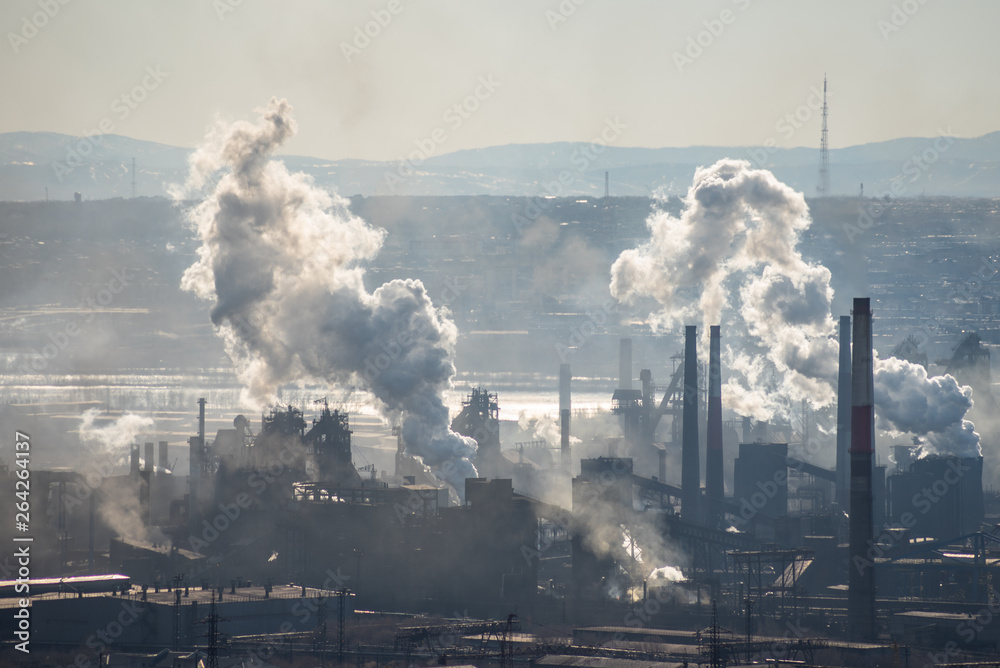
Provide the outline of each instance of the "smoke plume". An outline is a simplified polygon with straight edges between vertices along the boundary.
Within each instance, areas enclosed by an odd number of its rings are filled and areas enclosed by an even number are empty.
[[[679,218],[657,210],[647,220],[651,240],[638,248],[624,251],[611,268],[611,295],[626,303],[652,297],[660,308],[648,317],[654,329],[670,328],[702,317],[702,333],[708,333],[708,325],[722,323],[725,336],[724,367],[729,378],[723,389],[723,404],[737,413],[763,420],[785,414],[793,403],[807,398],[816,409],[834,401],[838,344],[831,312],[833,294],[830,271],[824,265],[806,261],[798,249],[799,234],[812,224],[803,195],[777,180],[769,171],[751,168],[747,161],[724,159],[707,168],[697,169]],[[875,401],[881,428],[924,436],[924,454],[979,455],[979,436],[965,416],[972,405],[971,388],[959,386],[952,376],[928,377],[923,367],[894,359],[875,362]]]
[[[791,402],[808,399],[817,407],[832,403],[837,358],[831,307],[833,292],[827,267],[805,261],[797,247],[800,233],[812,224],[803,195],[777,180],[769,171],[751,168],[748,161],[724,159],[707,168],[699,168],[684,200],[685,207],[679,218],[657,209],[647,220],[651,239],[640,247],[624,251],[612,266],[610,289],[616,299],[628,303],[651,297],[660,307],[648,317],[653,329],[668,329],[700,318],[705,335],[709,325],[722,323],[728,341],[739,340],[739,345],[726,344],[725,363],[730,377],[723,389],[724,403],[738,413],[767,421]]]
[[[282,162],[271,159],[277,149],[296,132],[288,101],[273,99],[257,121],[220,124],[191,158],[187,185],[175,193],[175,199],[214,183],[203,200],[187,213],[201,243],[197,262],[185,271],[181,287],[213,303],[211,316],[244,385],[242,403],[255,408],[273,402],[282,383],[316,381],[332,385],[361,385],[372,392],[385,418],[400,422],[407,449],[434,469],[437,475],[461,491],[466,477],[474,477],[475,441],[450,432],[442,392],[450,386],[457,331],[445,308],[435,308],[420,280],[392,280],[370,293],[364,287],[362,262],[376,255],[386,234],[348,212],[349,201],[319,189],[307,175],[290,173]]]
[[[95,426],[101,411],[95,409],[89,409],[81,417],[81,422],[77,430],[80,441],[91,458],[110,461],[115,467],[128,464],[131,453],[131,445],[140,442],[141,436],[152,431],[155,423],[151,418],[130,413],[125,414],[108,424],[100,427]]]
[[[877,426],[895,436],[907,433],[921,436],[921,457],[935,455],[952,455],[960,457],[981,457],[980,438],[972,422],[963,418],[973,406],[972,387],[962,386],[950,375],[929,377],[923,366],[895,358],[876,359],[874,370],[874,388],[878,422]]]
[[[89,461],[81,469],[89,488],[88,494],[100,492],[97,497],[98,513],[103,520],[118,536],[132,541],[162,544],[169,541],[158,528],[147,526],[143,520],[137,502],[139,481],[134,478],[110,478],[114,467],[128,466],[132,444],[140,442],[142,436],[151,432],[156,424],[151,418],[130,413],[125,414],[103,426],[96,426],[100,412],[96,409],[90,409],[83,414],[77,432]]]

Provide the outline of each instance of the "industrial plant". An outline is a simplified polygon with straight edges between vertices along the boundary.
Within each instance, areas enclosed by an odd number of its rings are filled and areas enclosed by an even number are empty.
[[[893,666],[988,663],[1000,647],[995,577],[1000,577],[1000,502],[988,483],[995,479],[989,334],[967,325],[992,322],[992,314],[941,314],[952,329],[898,336],[913,321],[888,279],[843,302],[854,259],[831,251],[833,271],[819,259],[831,235],[807,238],[813,221],[804,196],[746,160],[724,159],[697,169],[686,197],[615,204],[612,198],[546,202],[548,216],[589,216],[531,232],[556,239],[600,238],[580,252],[599,282],[599,302],[580,287],[582,276],[555,272],[541,252],[523,248],[520,228],[485,238],[437,294],[401,258],[421,256],[435,242],[456,263],[463,239],[413,240],[374,271],[365,271],[392,236],[357,215],[380,204],[331,195],[272,156],[296,129],[288,102],[274,99],[257,123],[232,124],[192,167],[187,189],[176,197],[190,236],[182,259],[170,259],[178,302],[198,316],[197,326],[165,317],[135,359],[199,358],[180,338],[215,344],[207,363],[185,371],[183,389],[156,378],[120,401],[104,378],[47,412],[28,381],[7,396],[17,443],[0,471],[0,494],[24,505],[2,519],[1,536],[17,550],[0,559],[0,622],[6,654],[29,642],[41,665],[122,666],[474,665],[639,668],[700,665]],[[107,309],[117,317],[142,318],[166,289],[151,279],[142,296]],[[517,215],[523,201],[477,205]],[[26,360],[68,364],[44,350]],[[952,347],[950,359],[929,360],[944,344]],[[815,209],[825,216],[837,203],[823,198]],[[557,282],[572,296],[547,294]],[[158,375],[138,365],[132,378]],[[457,313],[473,293],[479,305]],[[19,379],[43,371],[20,366]]]
[[[623,338],[611,410],[622,431],[614,438],[571,446],[571,366],[559,367],[560,434],[540,465],[501,446],[500,397],[484,388],[473,388],[451,427],[479,443],[474,465],[484,475],[465,479],[456,504],[446,483],[410,454],[400,431],[394,471],[357,466],[352,457],[350,415],[329,405],[273,407],[256,422],[237,414],[230,427],[206,434],[204,399],[196,407],[198,430],[188,438],[189,466],[180,471],[168,442],[133,444],[127,471],[98,478],[73,470],[32,470],[33,555],[31,583],[33,642],[67,650],[82,647],[90,666],[111,653],[156,654],[186,665],[233,656],[300,656],[339,662],[408,662],[417,657],[543,663],[557,655],[564,666],[589,657],[681,664],[717,660],[729,666],[770,659],[821,665],[888,665],[932,637],[974,655],[994,651],[999,641],[989,624],[972,633],[976,619],[993,605],[1000,538],[984,522],[983,457],[923,456],[919,444],[893,444],[894,467],[878,466],[873,457],[873,320],[869,298],[857,298],[851,315],[841,316],[835,467],[823,468],[794,455],[809,448],[807,415],[796,425],[727,414],[722,398],[721,327],[710,327],[707,375],[698,359],[699,328],[687,326],[675,369],[657,386],[649,368],[639,370],[640,389],[633,389],[632,338]],[[17,577],[1,584],[8,612],[17,608]],[[3,471],[3,494],[13,495],[17,468]],[[15,635],[17,619],[4,615],[4,634]],[[128,518],[106,513],[110,499]],[[679,455],[680,475],[667,465]]]

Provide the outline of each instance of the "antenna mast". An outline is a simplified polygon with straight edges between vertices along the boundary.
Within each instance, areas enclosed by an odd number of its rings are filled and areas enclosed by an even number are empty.
[[[818,195],[828,195],[830,190],[829,179],[829,159],[827,119],[828,115],[827,96],[827,82],[826,75],[824,75],[823,103],[822,110],[821,151],[821,161],[819,173],[819,182],[817,186]]]

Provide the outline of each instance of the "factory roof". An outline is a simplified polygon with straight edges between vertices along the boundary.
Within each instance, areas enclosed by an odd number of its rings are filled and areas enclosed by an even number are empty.
[[[683,665],[678,662],[662,662],[589,656],[567,655],[547,655],[531,662],[536,666],[559,666],[567,668],[677,668]]]
[[[189,587],[185,597],[184,588],[169,590],[161,587],[158,592],[151,588],[147,589],[145,596],[146,602],[164,605],[176,605],[176,591],[181,591],[180,605],[195,603],[208,605],[214,600],[221,605],[233,603],[264,600],[268,598],[312,598],[336,596],[333,591],[287,584],[273,586],[268,596],[265,586],[237,586],[235,594],[231,593],[232,589],[228,586],[224,588],[223,595],[219,599],[218,590]],[[142,587],[132,586],[128,593],[120,595],[98,592],[93,593],[55,592],[36,594],[31,592],[30,597],[33,605],[46,601],[83,598],[118,598],[124,600],[143,601]],[[0,609],[19,607],[17,598],[0,599]]]

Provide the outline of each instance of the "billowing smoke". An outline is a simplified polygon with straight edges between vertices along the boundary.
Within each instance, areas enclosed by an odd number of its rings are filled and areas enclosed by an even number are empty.
[[[678,218],[658,209],[646,220],[651,239],[642,246],[624,251],[611,267],[611,294],[624,303],[652,297],[660,307],[648,320],[655,329],[667,329],[702,319],[702,331],[707,335],[709,325],[722,323],[727,340],[724,364],[731,373],[722,394],[725,404],[740,414],[767,420],[793,402],[808,398],[817,407],[832,403],[837,358],[831,307],[833,295],[828,268],[805,261],[797,247],[800,233],[812,224],[803,195],[777,180],[769,171],[751,168],[748,161],[724,159],[707,168],[699,168],[684,201],[685,208]]]
[[[728,379],[723,388],[723,404],[738,414],[769,421],[775,414],[787,415],[792,404],[806,398],[816,408],[828,405],[834,400],[838,350],[831,310],[833,295],[828,268],[805,260],[798,249],[799,234],[812,224],[803,195],[777,180],[769,171],[751,168],[747,161],[724,159],[707,168],[697,169],[679,218],[657,210],[647,220],[651,240],[638,248],[624,251],[611,268],[611,295],[627,303],[651,297],[660,308],[648,318],[653,328],[670,328],[702,318],[702,332],[707,334],[709,324],[723,324],[724,364]],[[974,456],[979,453],[979,436],[965,416],[972,405],[970,388],[962,387],[950,376],[928,378],[924,368],[894,359],[875,363],[875,400],[881,428],[923,436],[924,454],[947,453]]]
[[[96,426],[100,413],[97,409],[90,409],[83,414],[77,433],[89,460],[80,468],[86,488],[77,488],[78,498],[85,498],[100,489],[97,499],[98,516],[119,536],[132,541],[163,544],[169,541],[160,530],[146,525],[141,516],[137,502],[139,481],[134,478],[111,478],[115,467],[128,466],[132,444],[141,442],[141,437],[153,431],[155,422],[149,417],[128,413],[103,426]]]
[[[131,452],[131,445],[140,442],[141,436],[152,431],[155,423],[151,418],[130,413],[125,414],[105,426],[95,426],[101,412],[96,409],[90,409],[81,416],[81,422],[77,430],[80,441],[90,458],[109,461],[114,467],[128,464]]]
[[[331,385],[360,385],[371,391],[384,415],[391,421],[400,420],[406,448],[458,490],[463,489],[465,478],[477,476],[471,460],[476,450],[475,441],[450,432],[442,396],[454,373],[453,357],[457,331],[445,308],[435,308],[420,280],[392,280],[370,293],[364,287],[362,262],[377,254],[385,235],[349,212],[347,200],[318,189],[307,175],[290,173],[282,162],[270,159],[278,148],[296,132],[289,103],[274,98],[256,122],[221,124],[192,156],[187,186],[174,194],[178,199],[215,181],[208,195],[187,214],[200,240],[199,260],[183,274],[182,288],[214,303],[210,314],[244,385],[243,403],[254,408],[274,401],[278,387],[289,382],[319,381]]]
[[[950,375],[929,377],[923,366],[895,358],[877,359],[874,368],[874,390],[878,422],[877,426],[893,435],[908,433],[921,436],[921,457],[935,455],[952,455],[960,457],[981,457],[980,438],[972,422],[963,418],[973,406],[972,387],[962,386]]]

